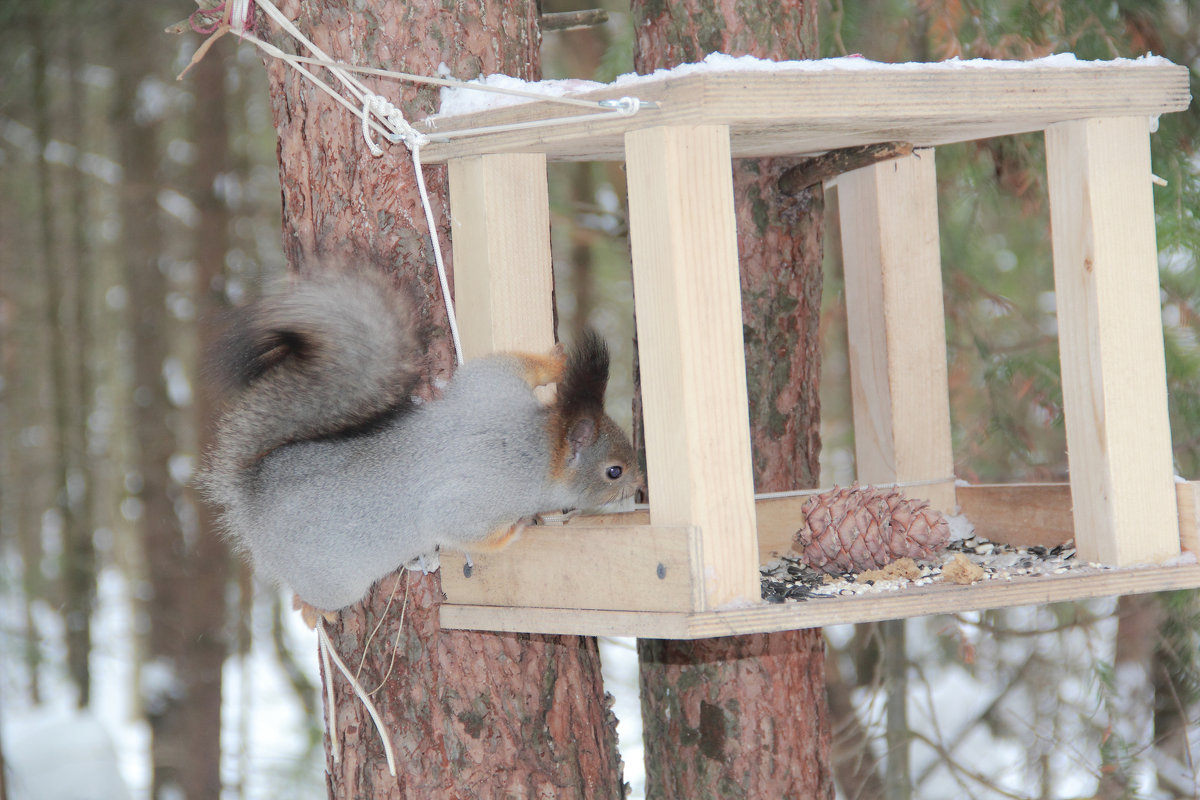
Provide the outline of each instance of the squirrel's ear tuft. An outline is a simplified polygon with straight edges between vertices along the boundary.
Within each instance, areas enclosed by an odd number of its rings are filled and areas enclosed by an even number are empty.
[[[603,414],[604,397],[609,374],[610,358],[606,343],[593,329],[587,328],[570,349],[563,378],[557,389],[557,403],[565,420],[574,420],[584,416],[598,417]]]

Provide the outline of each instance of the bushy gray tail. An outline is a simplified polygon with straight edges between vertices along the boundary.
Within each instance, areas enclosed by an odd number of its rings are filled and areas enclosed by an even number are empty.
[[[238,484],[238,476],[276,448],[289,443],[349,433],[362,429],[406,404],[420,373],[420,350],[411,298],[380,273],[338,273],[308,278],[284,292],[270,295],[245,310],[229,332],[218,361],[239,394],[219,424],[203,483],[216,500]]]

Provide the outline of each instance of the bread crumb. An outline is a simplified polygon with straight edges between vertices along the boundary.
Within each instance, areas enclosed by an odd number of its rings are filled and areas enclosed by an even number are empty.
[[[910,557],[903,557],[878,569],[862,571],[856,574],[856,583],[863,583],[869,581],[906,580],[914,580],[920,577],[920,570],[915,561]]]
[[[956,553],[954,557],[943,566],[942,571],[945,580],[960,584],[969,584],[981,580],[986,573],[983,568],[973,563],[961,553]]]

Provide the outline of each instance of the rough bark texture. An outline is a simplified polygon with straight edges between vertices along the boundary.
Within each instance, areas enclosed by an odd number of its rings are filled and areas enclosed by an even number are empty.
[[[647,767],[647,793],[650,798],[833,797],[829,722],[825,696],[823,642],[820,630],[683,642],[643,640],[639,643]],[[755,482],[759,492],[816,486],[819,467],[819,316],[822,276],[823,196],[819,185],[785,197],[779,190],[779,180],[795,159],[757,159],[734,162],[734,180]],[[767,4],[721,4],[708,0],[671,3],[637,0],[632,4],[636,34],[635,67],[639,73],[698,59],[713,51],[781,59],[814,57],[816,53],[816,3],[804,0]]]
[[[823,666],[823,640],[806,632],[719,638],[695,641],[639,640],[647,766],[647,798],[814,798],[833,797]]]
[[[343,612],[333,634],[335,646],[352,669],[363,660],[360,680],[369,692],[384,685],[374,697],[393,739],[399,776],[388,776],[382,745],[368,715],[340,675],[335,675],[337,734],[342,748],[341,763],[329,763],[332,798],[623,798],[613,719],[604,700],[594,638],[440,631],[437,612],[441,597],[439,580],[410,573],[394,575],[377,585],[365,603]],[[383,622],[373,640],[368,636],[382,618]]]
[[[396,749],[398,777],[389,777],[377,733],[365,710],[339,675],[331,679],[337,693],[336,718],[330,726],[343,745],[340,763],[328,762],[330,796],[350,798],[535,797],[622,797],[614,723],[605,701],[594,639],[441,631],[437,620],[441,594],[438,575],[385,579],[364,602],[343,612],[330,630],[334,645],[352,668],[362,662],[362,681],[369,689],[384,686],[374,697]],[[412,284],[423,299],[421,326],[429,344],[430,377],[445,378],[453,361],[434,266],[407,152],[395,145],[380,159],[371,158],[362,140],[360,123],[281,63],[269,63],[273,103],[278,134],[286,251],[294,269],[335,268],[340,263],[365,261]],[[535,3],[489,0],[461,7],[372,3],[352,12],[346,2],[304,2],[283,6],[302,31],[334,58],[432,75],[443,61],[458,78],[496,72],[536,79],[539,41]],[[435,109],[435,92],[381,81],[375,85],[413,120]],[[449,237],[443,168],[425,169],[444,243]],[[380,618],[385,622],[373,640],[368,636]]]

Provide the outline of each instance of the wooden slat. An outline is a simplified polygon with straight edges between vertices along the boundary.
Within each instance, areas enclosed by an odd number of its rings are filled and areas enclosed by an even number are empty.
[[[1200,586],[1200,566],[1184,566],[1131,568],[1089,575],[1064,574],[982,582],[970,585],[935,584],[894,592],[884,592],[801,603],[802,609],[794,610],[783,604],[693,616],[689,623],[689,635],[696,638],[752,632],[763,632],[855,622],[902,618],[934,614],[1062,602],[1100,597],[1145,593]]]
[[[450,600],[443,608],[444,626],[519,631],[690,638],[727,632],[752,632],[1023,604],[1200,585],[1195,566],[1122,570],[1093,574],[1027,578],[963,587],[952,586],[910,587],[900,594],[831,598],[783,607],[754,602],[747,611],[689,614],[699,604],[700,581],[691,579],[687,563],[701,564],[698,533],[687,529],[650,527],[648,512],[636,512],[576,518],[566,525],[533,529],[506,551],[477,558],[472,579],[464,578],[462,555],[443,554],[443,586]],[[982,537],[1009,544],[1054,546],[1074,536],[1068,484],[965,485],[957,491],[962,509]],[[756,502],[761,562],[788,552],[806,496],[763,499]],[[1177,483],[1178,514],[1186,551],[1197,552],[1200,482]]]
[[[470,606],[442,606],[442,627],[518,632],[629,636],[688,639],[788,630],[839,624],[1078,600],[1091,598],[1200,587],[1200,566],[1192,565],[1128,568],[1087,575],[1069,574],[987,581],[965,586],[938,584],[895,591],[781,604],[758,603],[734,610],[687,613],[645,612],[610,612],[546,609],[522,609]]]
[[[465,605],[499,605],[519,607],[545,607],[623,611],[690,611],[700,606],[701,570],[699,534],[694,528],[672,527],[572,525],[527,528],[520,539],[499,553],[474,555],[469,577],[464,573],[465,559],[458,553],[442,553],[443,589],[450,603]]]
[[[1200,482],[1193,481],[1176,484],[1178,504],[1181,546],[1183,550],[1200,556]]]
[[[536,608],[513,608],[443,604],[440,609],[440,625],[444,629],[481,630],[515,633],[532,633],[679,639],[695,638],[689,635],[690,613],[684,612],[595,611]]]
[[[477,156],[452,160],[449,165],[455,305],[466,359],[496,351],[513,350],[544,352],[554,345],[552,281],[546,160],[542,154],[508,154]]]
[[[994,542],[1016,546],[1038,545],[1052,547],[1072,539],[1074,534],[1069,483],[1028,483],[1024,484],[999,484],[961,485],[957,487],[958,511],[972,523],[978,536]],[[802,520],[802,507],[810,496],[827,489],[818,489],[795,496],[761,499],[756,502],[756,513],[760,564],[791,552],[794,535]],[[1176,482],[1178,516],[1183,548],[1191,552],[1200,552],[1200,481]],[[628,526],[649,525],[649,515],[645,510],[605,516],[579,517],[581,523],[591,526],[611,524]]]
[[[470,154],[509,152],[542,152],[557,160],[621,160],[624,133],[648,127],[701,124],[729,125],[734,157],[814,154],[841,147],[900,140],[926,146],[1040,130],[1055,122],[1121,114],[1151,116],[1185,109],[1190,101],[1187,69],[1181,66],[1127,62],[1093,67],[1027,67],[1016,69],[1000,66],[961,68],[940,64],[892,69],[764,72],[714,71],[648,79],[581,95],[596,100],[632,95],[660,103],[660,109],[646,109],[633,116],[489,134],[428,145],[421,150],[424,159],[431,162]],[[591,112],[539,101],[467,115],[437,118],[417,126],[428,132],[543,119]]]
[[[1070,540],[1074,535],[1071,507],[1070,485],[1063,483],[1046,484],[1004,484],[969,486],[959,486],[958,499],[962,513],[974,524],[977,536],[995,542],[1021,546],[1038,545],[1052,547]]]
[[[728,130],[723,126],[699,126],[691,128],[655,128],[630,133],[626,140],[630,229],[646,438],[647,477],[653,524],[697,526],[701,531],[706,608],[758,596],[757,549],[736,236]]]
[[[1180,542],[1168,415],[1151,177],[1148,119],[1138,115],[1053,124],[1046,133],[1056,296],[1065,421],[1077,544],[1082,558],[1114,565],[1160,562],[1178,555]]]
[[[994,484],[957,486],[958,511],[973,524],[977,536],[994,542],[1016,546],[1038,545],[1052,547],[1072,539],[1074,532],[1069,483],[1031,483],[1027,484]],[[790,552],[793,536],[800,523],[802,506],[807,496],[761,500],[756,502],[761,560],[764,564],[770,559]],[[1200,482],[1176,483],[1178,519],[1184,549],[1200,553]],[[630,516],[630,524],[640,520]]]
[[[839,178],[838,189],[844,269],[857,476],[860,482],[875,484],[900,483],[953,478],[953,466],[937,208],[937,190],[933,151],[928,150],[849,172]],[[954,484],[950,479],[932,485],[905,487],[905,494],[930,500],[932,506],[951,513],[955,507]]]

